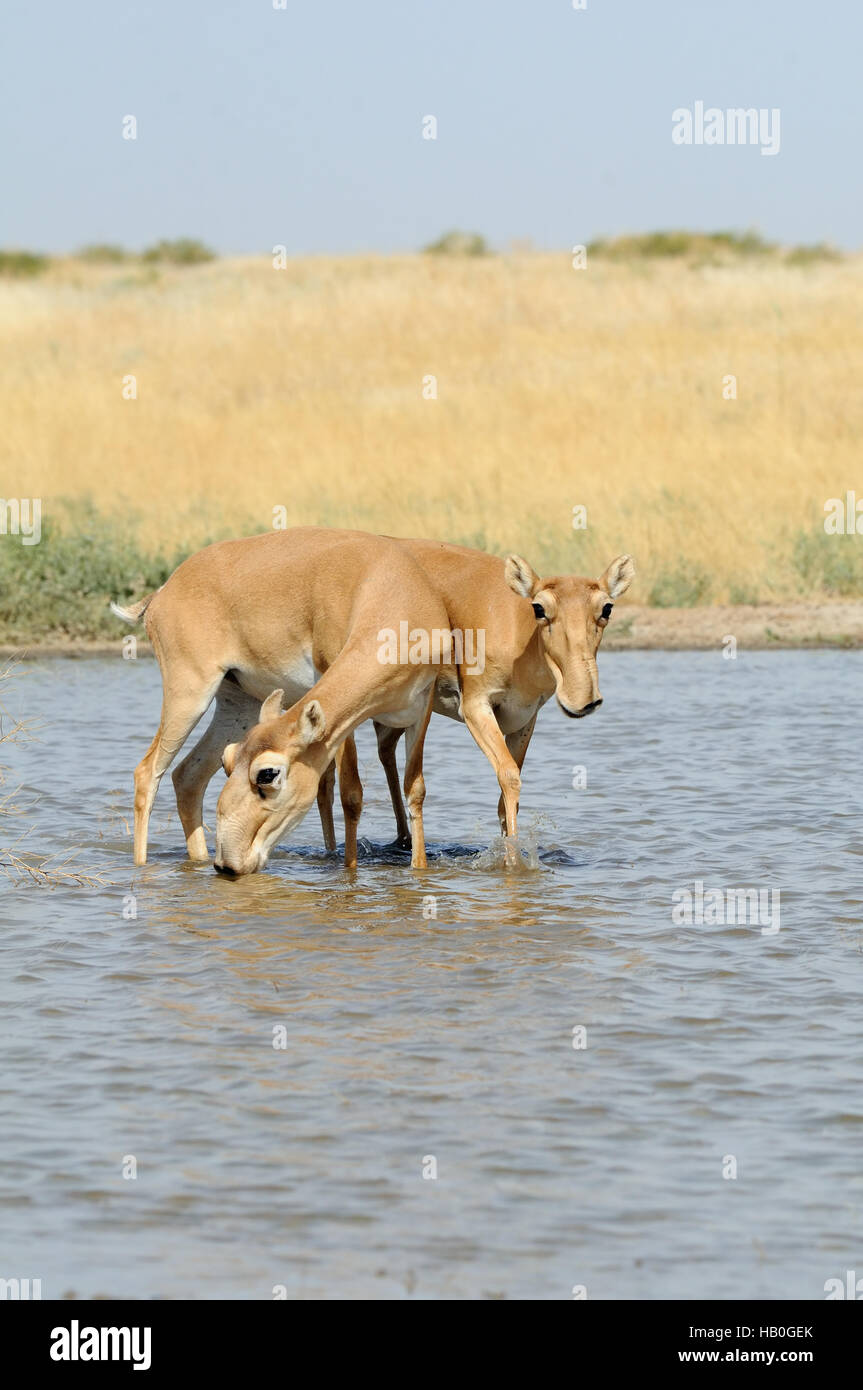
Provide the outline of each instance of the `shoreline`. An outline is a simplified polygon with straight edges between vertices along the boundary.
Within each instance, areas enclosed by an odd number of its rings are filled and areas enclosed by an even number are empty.
[[[863,649],[863,599],[851,601],[768,603],[756,605],[724,605],[682,608],[659,608],[621,603],[603,639],[603,651],[648,650],[721,650],[729,637],[735,637],[739,650],[803,650],[832,649],[855,650]],[[86,659],[122,655],[124,637],[138,637],[138,658],[153,658],[153,651],[141,629],[131,629],[114,639],[79,639],[41,638],[30,642],[0,643],[0,661],[15,658],[34,660],[54,658]]]

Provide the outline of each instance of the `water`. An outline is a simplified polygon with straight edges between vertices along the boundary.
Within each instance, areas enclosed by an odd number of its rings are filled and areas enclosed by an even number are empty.
[[[601,661],[604,708],[578,725],[547,706],[526,760],[521,816],[526,865],[518,871],[500,865],[494,776],[462,727],[435,718],[427,752],[429,871],[414,875],[403,856],[383,850],[393,828],[371,738],[360,732],[366,853],[355,876],[324,853],[315,811],[263,874],[235,883],[185,861],[168,776],[155,806],[150,865],[134,871],[127,829],[131,771],[156,728],[160,688],[155,662],[55,661],[24,667],[13,704],[45,720],[39,743],[11,751],[12,779],[39,793],[28,848],[68,852],[105,877],[107,887],[5,888],[1,894],[3,1061],[0,1071],[0,1277],[42,1278],[43,1296],[240,1297],[353,1298],[569,1297],[582,1284],[591,1298],[824,1298],[824,1281],[863,1267],[863,1145],[860,653],[654,653],[607,653]],[[779,888],[782,926],[674,924],[671,895],[699,878],[707,888]],[[124,1157],[137,1159],[137,1179],[123,1179]],[[587,787],[573,789],[573,767],[586,768]],[[426,896],[435,896],[437,918],[422,915]],[[586,1028],[586,1048],[572,1047],[576,1027]]]

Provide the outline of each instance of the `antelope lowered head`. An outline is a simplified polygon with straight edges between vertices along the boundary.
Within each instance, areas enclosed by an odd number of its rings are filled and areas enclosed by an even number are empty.
[[[603,632],[611,616],[614,601],[628,589],[636,571],[629,555],[617,556],[598,580],[570,576],[541,579],[526,560],[511,554],[505,562],[505,580],[515,593],[531,602],[538,629],[538,640],[543,659],[554,684],[557,701],[564,713],[575,718],[585,717],[601,704],[596,658]]]
[[[330,758],[325,748],[326,722],[320,703],[314,698],[282,715],[283,690],[276,690],[261,704],[260,721],[241,743],[228,744],[222,757],[228,779],[218,800],[215,869],[229,878],[262,870],[275,843],[301,820],[315,800],[320,776]]]

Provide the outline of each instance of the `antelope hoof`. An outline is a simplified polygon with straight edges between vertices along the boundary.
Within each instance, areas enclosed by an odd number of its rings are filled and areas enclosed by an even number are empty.
[[[505,857],[504,862],[506,867],[511,868],[519,867],[521,863],[521,857],[515,839],[505,838]]]

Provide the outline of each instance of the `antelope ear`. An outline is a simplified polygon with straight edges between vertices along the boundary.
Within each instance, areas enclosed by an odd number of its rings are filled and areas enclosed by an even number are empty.
[[[635,575],[635,569],[633,561],[629,555],[621,555],[612,561],[603,575],[598,581],[600,588],[607,592],[613,601],[627,591]]]
[[[322,740],[326,732],[326,722],[323,710],[318,700],[314,699],[305,705],[300,715],[297,729],[302,748],[307,747],[314,742]]]
[[[234,742],[227,745],[224,750],[222,756],[222,766],[227,776],[231,775],[234,769],[237,754],[241,745],[239,742]]]
[[[515,593],[524,598],[531,598],[541,587],[541,580],[528,562],[516,554],[510,554],[505,561],[504,576],[507,584]]]
[[[279,717],[283,711],[282,704],[284,693],[283,689],[277,689],[272,692],[264,701],[261,706],[259,718],[259,723],[267,723]]]

